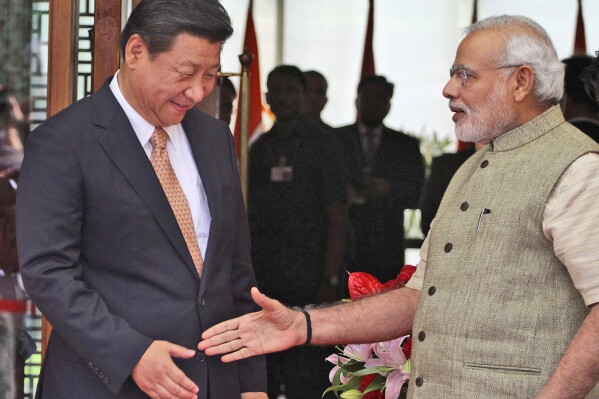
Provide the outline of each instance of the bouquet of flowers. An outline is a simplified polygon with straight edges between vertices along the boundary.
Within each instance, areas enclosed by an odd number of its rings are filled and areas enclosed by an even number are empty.
[[[326,360],[336,365],[331,371],[329,377],[332,384],[325,392],[333,391],[337,397],[345,399],[397,399],[405,396],[410,372],[411,336],[404,336],[389,341],[367,344],[351,344],[344,347],[338,347],[340,353],[329,356]],[[350,273],[348,284],[351,300],[376,293],[404,286],[417,268],[411,265],[405,265],[395,280],[389,281],[383,284],[370,274],[361,272]]]

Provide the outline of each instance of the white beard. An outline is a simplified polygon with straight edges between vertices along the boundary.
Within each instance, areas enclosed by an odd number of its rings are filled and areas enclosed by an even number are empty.
[[[464,142],[482,143],[487,144],[500,135],[508,130],[515,125],[516,117],[505,100],[505,97],[500,90],[495,90],[481,105],[469,108],[463,105],[450,102],[451,106],[461,109],[465,114],[466,120],[462,122],[458,121],[455,126],[455,133],[458,139]]]

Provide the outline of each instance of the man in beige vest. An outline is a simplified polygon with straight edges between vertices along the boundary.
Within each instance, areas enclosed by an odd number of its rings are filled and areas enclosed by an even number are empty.
[[[599,211],[595,201],[599,192],[599,146],[565,121],[557,104],[562,96],[564,69],[547,34],[539,25],[525,17],[504,16],[487,18],[471,26],[458,48],[443,95],[448,98],[459,140],[489,144],[472,156],[457,172],[446,193],[421,252],[421,263],[407,287],[338,306],[301,312],[291,310],[253,290],[253,298],[264,310],[221,324],[205,332],[199,347],[209,355],[229,352],[222,360],[231,361],[296,345],[373,342],[413,333],[412,372],[408,397],[433,399],[464,398],[599,398],[595,385],[599,379],[599,307],[593,305],[599,301]]]

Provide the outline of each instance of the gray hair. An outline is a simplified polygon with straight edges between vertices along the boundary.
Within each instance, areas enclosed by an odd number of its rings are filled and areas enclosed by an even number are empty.
[[[502,53],[497,55],[497,62],[501,65],[528,65],[532,67],[535,77],[533,88],[536,102],[540,104],[546,103],[557,104],[563,96],[565,65],[558,60],[557,53],[550,38],[544,29],[537,23],[529,18],[522,16],[501,15],[487,18],[477,22],[465,29],[467,35],[477,31],[486,29],[500,31],[504,37],[505,45]]]

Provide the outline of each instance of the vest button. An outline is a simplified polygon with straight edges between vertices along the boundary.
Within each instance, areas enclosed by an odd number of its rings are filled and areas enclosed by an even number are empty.
[[[428,290],[428,294],[431,296],[435,294],[436,290],[436,287],[435,286],[431,286]]]
[[[444,247],[444,250],[447,254],[448,253],[452,250],[452,246],[453,247],[451,243],[447,243]]]
[[[469,203],[466,201],[464,202],[460,205],[460,210],[462,211],[466,211],[469,207]]]
[[[425,340],[426,335],[424,331],[420,331],[418,334],[418,340],[422,342],[423,341]]]
[[[485,160],[481,162],[480,166],[481,168],[485,168],[489,165],[489,161],[487,160]]]
[[[423,378],[421,377],[417,377],[415,380],[417,386],[419,387],[423,385]]]

